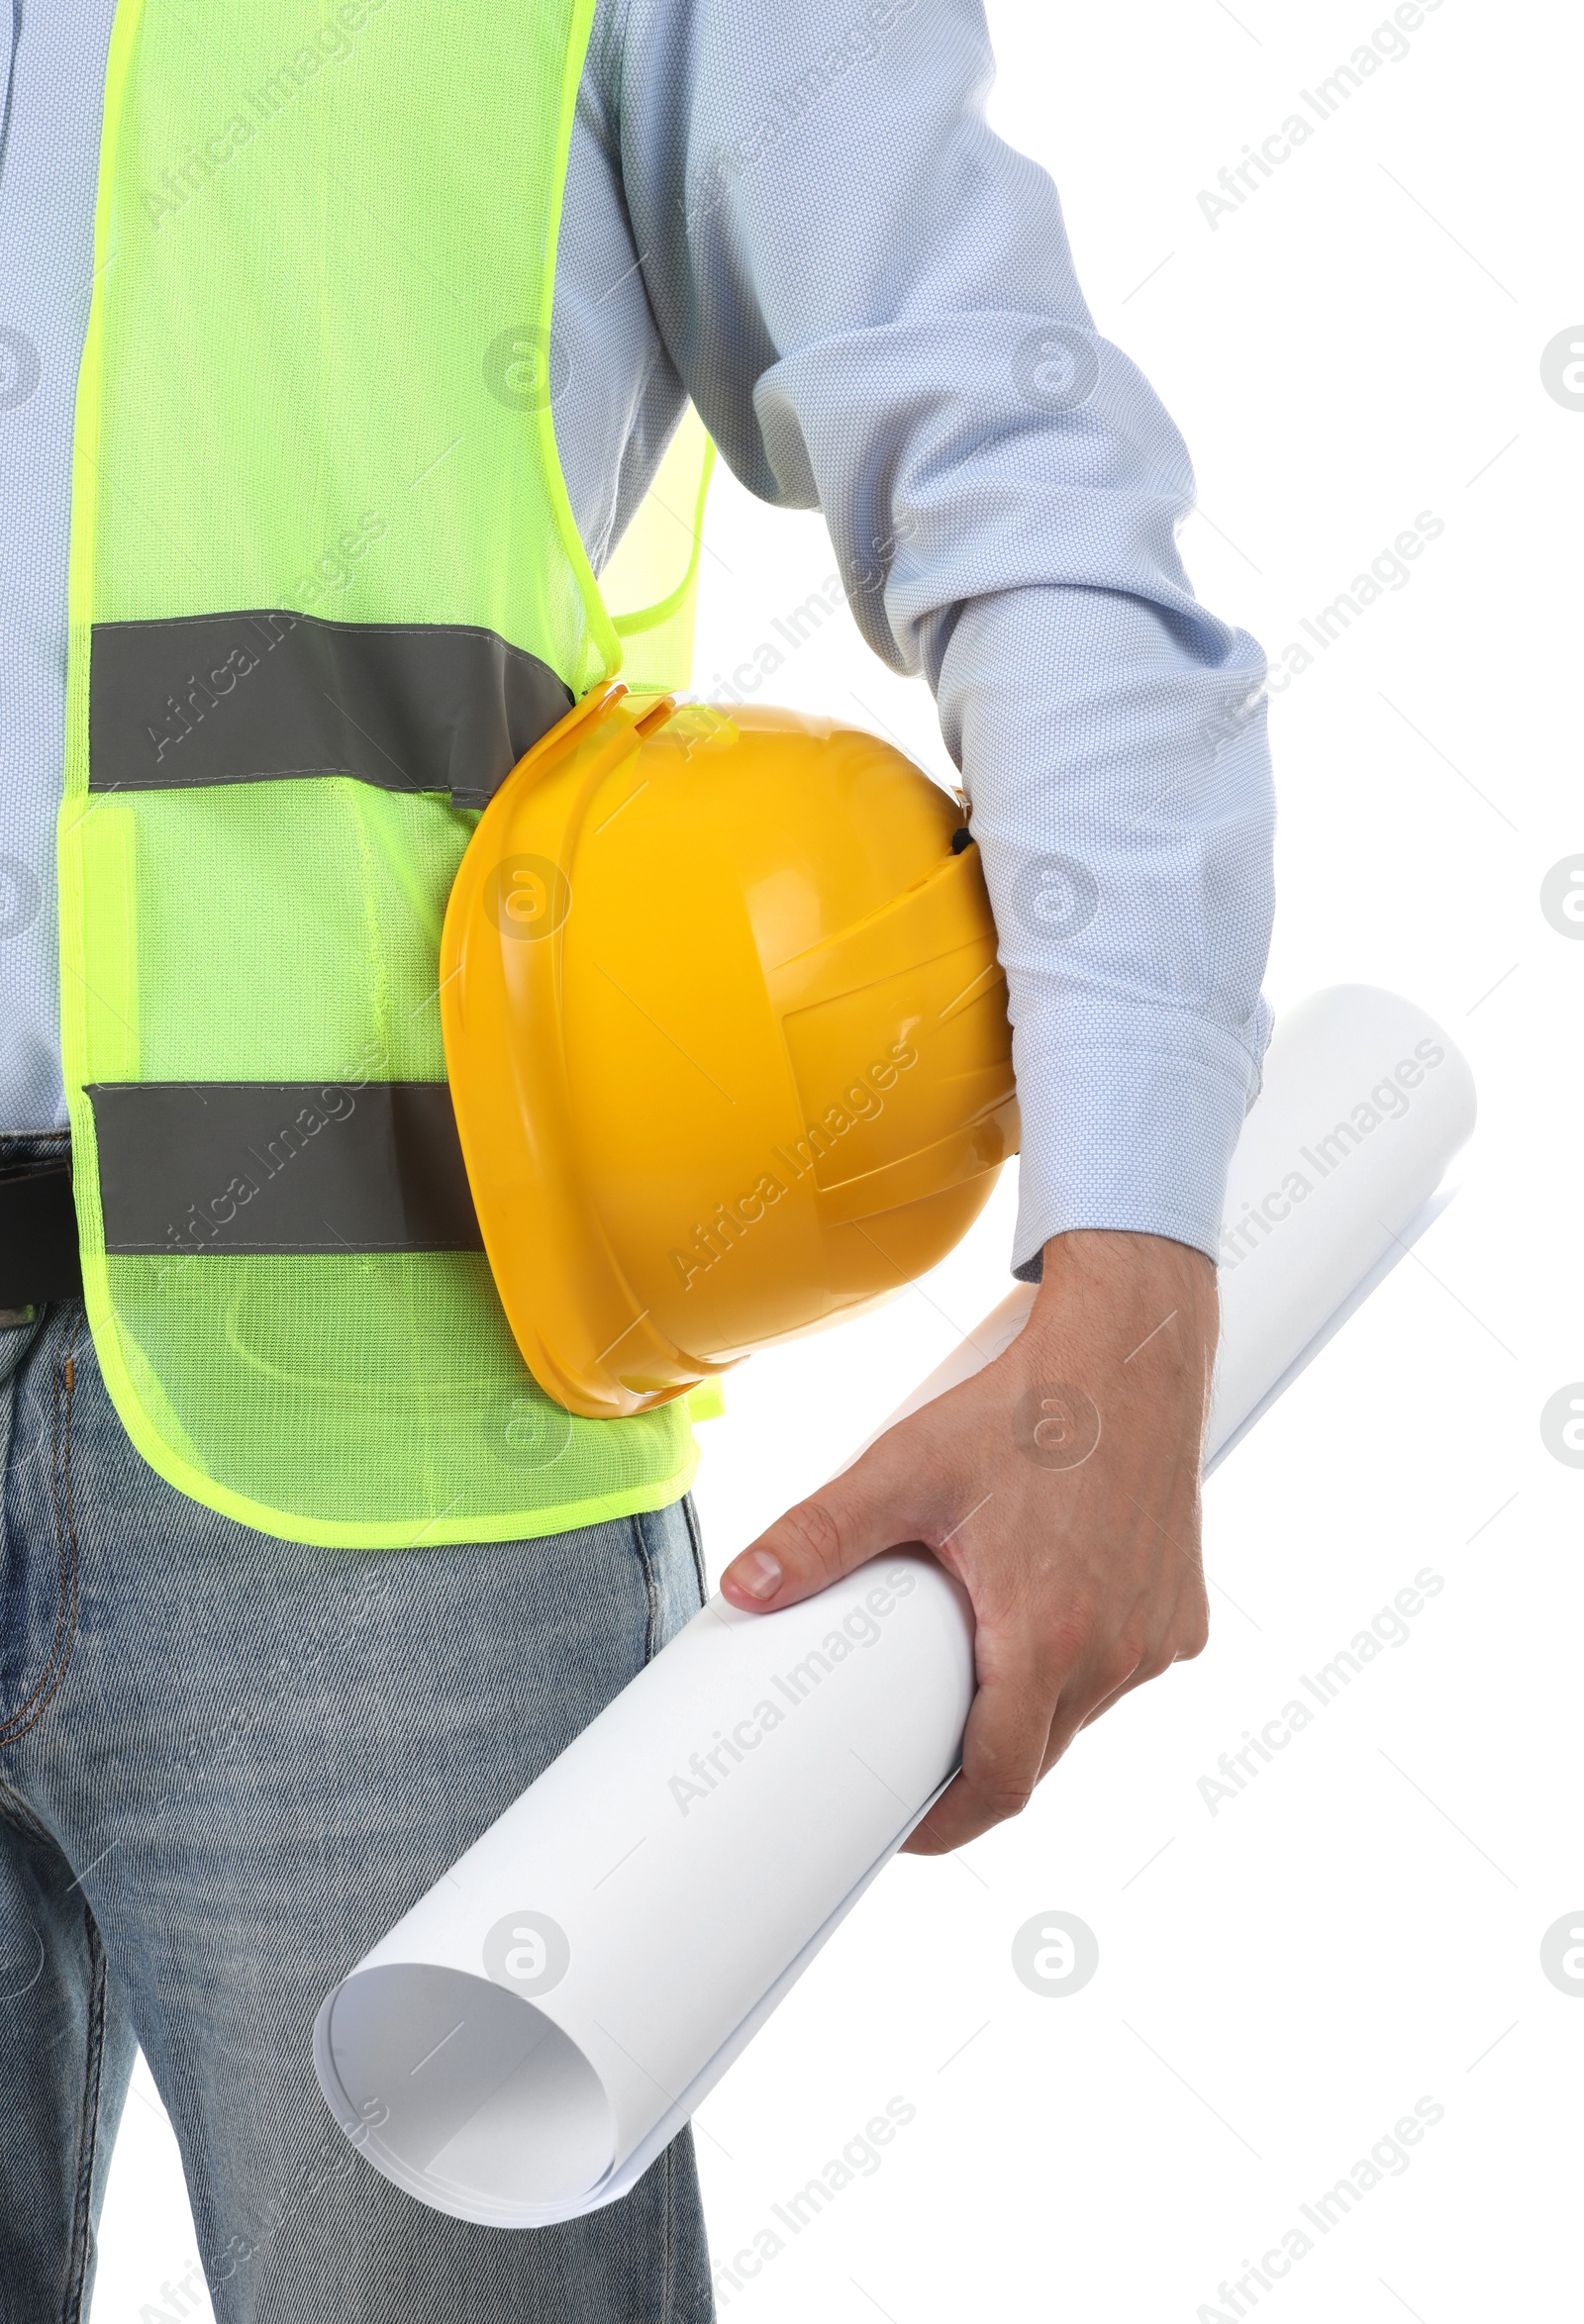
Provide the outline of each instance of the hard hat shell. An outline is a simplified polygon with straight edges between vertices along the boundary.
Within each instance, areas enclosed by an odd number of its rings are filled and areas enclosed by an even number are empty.
[[[630,1415],[669,1401],[762,1346],[875,1303],[943,1257],[979,1212],[1019,1135],[1005,987],[977,849],[966,841],[961,804],[877,736],[792,712],[634,699],[617,683],[583,701],[518,764],[485,812],[463,856],[446,912],[441,957],[443,1030],[461,1147],[491,1268],[514,1335],[535,1378],[566,1407],[587,1417]]]

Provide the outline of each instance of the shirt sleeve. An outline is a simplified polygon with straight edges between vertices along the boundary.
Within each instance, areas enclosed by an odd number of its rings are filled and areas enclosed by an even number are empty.
[[[1157,1232],[1216,1254],[1228,1160],[1257,1080],[1270,1016],[1259,994],[1272,914],[1272,798],[1258,646],[1198,605],[1175,546],[1194,489],[1182,439],[1135,364],[1096,333],[1074,274],[1054,184],[990,131],[983,113],[994,61],[975,0],[602,0],[591,56],[646,295],[665,355],[740,480],[770,504],[824,511],[859,629],[889,667],[927,675],[970,803],[1007,973],[1024,1138],[1014,1268],[1035,1276],[1047,1238],[1078,1226]]]

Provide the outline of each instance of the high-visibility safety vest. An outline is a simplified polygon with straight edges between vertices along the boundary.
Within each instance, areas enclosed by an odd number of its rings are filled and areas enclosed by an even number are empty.
[[[620,553],[630,582],[667,553],[645,611],[614,617],[580,544],[555,449],[550,399],[579,392],[549,335],[553,263],[570,131],[594,0],[481,0],[447,13],[418,0],[206,0],[201,15],[121,0],[110,44],[96,221],[94,294],[78,388],[73,471],[66,790],[59,831],[63,1042],[88,1314],[108,1391],[137,1448],[171,1485],[239,1520],[292,1540],[363,1546],[510,1539],[662,1505],[688,1486],[696,1458],[685,1404],[609,1422],[571,1417],[540,1391],[516,1350],[490,1277],[460,1159],[443,1053],[436,960],[447,892],[478,814],[514,763],[590,687],[612,674],[655,688],[685,679],[707,444],[693,422]]]

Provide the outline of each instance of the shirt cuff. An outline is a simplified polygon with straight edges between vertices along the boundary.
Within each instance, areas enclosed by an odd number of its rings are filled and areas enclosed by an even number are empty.
[[[1015,1033],[1014,1056],[1023,1127],[1019,1210],[1012,1270],[1021,1281],[1040,1281],[1043,1246],[1051,1236],[1074,1229],[1112,1229],[1153,1234],[1188,1244],[1217,1260],[1228,1166],[1247,1110],[1259,1088],[1258,1058],[1269,1033],[1269,1013],[1262,1001],[1249,1044],[1215,1023],[1162,1009],[1096,1016],[1092,1004],[1069,995]]]

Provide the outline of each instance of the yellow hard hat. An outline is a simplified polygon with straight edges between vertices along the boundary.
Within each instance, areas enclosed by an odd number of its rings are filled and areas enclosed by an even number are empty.
[[[626,1416],[669,1401],[762,1346],[881,1300],[947,1253],[978,1213],[1019,1135],[1005,988],[982,872],[957,801],[873,734],[788,712],[639,700],[614,683],[583,701],[519,763],[485,812],[460,863],[444,925],[440,991],[446,1051],[463,1156],[492,1272],[518,1344],[540,1385],[574,1413]]]

